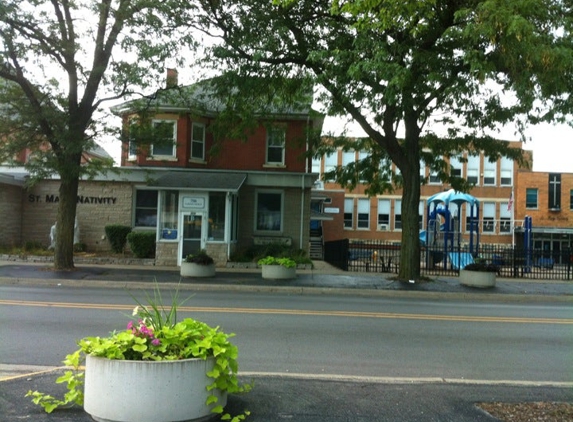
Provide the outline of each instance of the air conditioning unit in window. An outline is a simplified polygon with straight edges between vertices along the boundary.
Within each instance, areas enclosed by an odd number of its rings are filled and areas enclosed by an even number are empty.
[[[382,231],[388,231],[389,227],[388,228],[388,224],[379,224],[378,227],[379,230]]]

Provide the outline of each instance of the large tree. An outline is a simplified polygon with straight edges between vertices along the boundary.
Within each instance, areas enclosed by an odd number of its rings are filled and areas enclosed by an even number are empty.
[[[521,152],[495,139],[495,131],[503,125],[512,124],[521,135],[528,124],[565,119],[571,110],[571,89],[573,85],[572,26],[573,12],[571,0],[379,0],[363,1],[319,0],[218,0],[201,2],[203,13],[188,17],[188,23],[222,40],[213,46],[211,60],[244,76],[305,75],[320,87],[318,99],[330,115],[349,115],[369,136],[350,146],[343,138],[315,147],[316,155],[332,151],[333,145],[370,151],[369,156],[349,169],[337,171],[338,181],[351,187],[362,179],[369,182],[367,192],[374,195],[393,188],[381,163],[389,158],[398,168],[403,189],[400,279],[418,279],[420,274],[420,257],[418,211],[421,183],[420,160],[425,161],[445,181],[462,190],[470,187],[464,180],[450,178],[443,158],[464,150],[483,151],[493,161],[503,155],[521,161]],[[431,129],[438,125],[444,130],[439,133]]]
[[[172,8],[168,1],[130,0],[4,0],[0,5],[0,108],[0,162],[8,161],[26,147],[33,151],[32,159],[26,164],[37,178],[56,173],[60,177],[59,199],[54,264],[57,269],[73,269],[73,232],[79,180],[81,176],[94,170],[81,165],[82,154],[93,146],[94,138],[106,129],[106,119],[102,113],[102,105],[107,101],[119,99],[147,85],[163,68],[166,58],[177,57],[176,48],[182,40],[172,21],[161,19],[163,12]]]

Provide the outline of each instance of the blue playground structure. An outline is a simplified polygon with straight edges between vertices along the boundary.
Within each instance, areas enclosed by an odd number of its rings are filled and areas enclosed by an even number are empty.
[[[443,261],[444,270],[448,265],[448,260],[453,270],[458,270],[473,262],[473,257],[479,253],[479,202],[474,196],[451,189],[434,195],[427,199],[427,229],[419,233],[422,246],[425,246],[428,252],[426,256],[426,264],[429,269]],[[466,225],[469,242],[467,252],[460,251],[462,241],[461,218],[461,208],[463,204],[467,204],[466,213],[467,218]]]

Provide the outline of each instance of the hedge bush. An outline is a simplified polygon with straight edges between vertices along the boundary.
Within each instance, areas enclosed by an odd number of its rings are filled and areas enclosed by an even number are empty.
[[[131,249],[135,256],[139,258],[150,258],[154,257],[155,253],[155,247],[156,233],[152,231],[140,231],[136,232],[131,232],[127,235],[127,239],[129,243]]]
[[[105,232],[108,240],[114,253],[123,253],[127,240],[127,236],[131,231],[131,227],[123,225],[106,225],[105,228]]]

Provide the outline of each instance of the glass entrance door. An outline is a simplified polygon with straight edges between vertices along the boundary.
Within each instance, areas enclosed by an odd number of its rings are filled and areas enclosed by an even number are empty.
[[[179,250],[180,250],[179,259],[183,260],[187,255],[196,253],[205,247],[206,232],[207,226],[205,223],[205,213],[201,212],[187,212],[182,214],[182,233]]]

